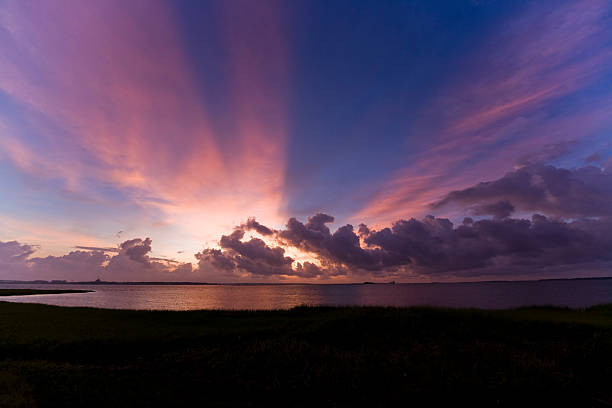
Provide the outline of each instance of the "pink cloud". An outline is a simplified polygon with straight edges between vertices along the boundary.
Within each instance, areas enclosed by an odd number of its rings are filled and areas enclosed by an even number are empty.
[[[223,37],[230,56],[232,77],[228,92],[232,94],[235,129],[229,135],[215,132],[205,105],[212,102],[201,89],[187,55],[174,12],[169,3],[161,1],[110,1],[91,3],[68,0],[34,2],[9,0],[0,5],[0,48],[4,51],[0,63],[0,89],[24,109],[24,124],[0,120],[0,159],[9,160],[22,171],[43,180],[61,179],[65,189],[75,195],[117,205],[96,187],[108,185],[120,190],[130,204],[161,211],[164,224],[179,228],[184,235],[189,235],[194,247],[210,233],[210,238],[233,222],[253,215],[273,223],[281,219],[286,129],[287,60],[280,19],[272,2],[257,8],[250,1],[222,12]],[[35,130],[36,139],[25,137],[26,128]],[[202,224],[217,231],[203,232]],[[265,49],[265,55],[258,55],[256,49]],[[259,18],[265,19],[266,25],[262,29]]]
[[[202,274],[199,270],[194,270],[190,263],[182,263],[150,256],[152,241],[148,238],[144,239],[136,238],[122,242],[117,249],[111,248],[88,248],[84,250],[76,250],[60,256],[48,255],[44,257],[36,256],[38,252],[38,246],[21,243],[16,241],[0,242],[0,280],[54,280],[61,279],[75,281],[92,281],[99,278],[111,281],[201,281],[210,277]]]

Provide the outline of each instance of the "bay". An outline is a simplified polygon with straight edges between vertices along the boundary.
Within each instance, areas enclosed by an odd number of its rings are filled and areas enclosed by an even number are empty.
[[[147,285],[95,284],[2,284],[3,288],[76,289],[94,290],[89,293],[3,297],[1,301],[36,303],[64,306],[79,306],[101,308],[149,310],[250,309],[286,309],[301,305],[362,306],[428,306],[500,309],[534,305],[549,305],[575,307],[586,307],[602,303],[612,303],[612,279],[580,279],[574,280],[523,281],[517,282],[435,283],[413,284],[341,284],[237,285]]]

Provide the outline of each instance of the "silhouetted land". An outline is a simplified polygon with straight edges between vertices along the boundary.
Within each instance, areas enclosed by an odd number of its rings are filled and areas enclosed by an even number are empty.
[[[205,406],[425,406],[444,404],[455,406],[467,401],[474,405],[604,406],[612,402],[612,304],[581,310],[542,307],[500,311],[421,308],[353,308],[301,307],[286,311],[207,311],[175,312],[103,310],[0,302],[0,407],[15,406]]]
[[[77,293],[82,293],[93,292],[90,290],[51,290],[29,289],[0,289],[0,296],[16,296],[29,295],[52,294]]]

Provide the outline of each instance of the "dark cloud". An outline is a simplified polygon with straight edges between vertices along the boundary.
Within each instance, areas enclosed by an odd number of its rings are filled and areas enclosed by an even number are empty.
[[[171,264],[178,264],[181,262],[172,259],[157,257],[149,257],[148,259],[152,261],[156,261],[163,262]]]
[[[510,206],[500,203],[488,212],[498,211],[495,218],[475,221],[469,218],[456,226],[448,219],[429,216],[421,220],[398,220],[391,227],[375,230],[362,223],[356,232],[352,225],[344,225],[332,233],[327,225],[333,221],[333,217],[325,214],[317,214],[303,223],[291,217],[284,228],[276,232],[275,237],[283,246],[296,247],[311,254],[319,265],[312,263],[291,263],[292,259],[285,256],[282,247],[270,247],[257,238],[242,242],[245,233],[239,229],[220,239],[220,249],[209,248],[195,256],[201,261],[230,273],[240,271],[258,276],[285,275],[315,277],[348,274],[357,276],[367,274],[380,276],[414,274],[426,275],[447,273],[476,275],[529,273],[536,274],[543,268],[562,266],[612,262],[612,235],[608,233],[612,226],[612,218],[580,219],[569,222],[536,214],[529,219],[509,219]]]
[[[385,229],[374,233],[366,239],[366,244],[377,245],[385,251],[389,264],[409,262],[422,273],[483,269],[482,273],[486,273],[487,269],[502,265],[506,267],[505,273],[511,275],[526,267],[538,268],[554,265],[564,265],[598,261],[612,261],[612,238],[604,233],[612,224],[609,220],[584,220],[567,223],[536,214],[530,219],[504,219],[482,220],[454,227],[448,220],[431,217],[421,220],[399,221],[390,229]]]
[[[163,258],[150,257],[152,242],[150,238],[125,240],[116,248],[78,246],[81,250],[59,257],[31,258],[37,247],[12,241],[0,243],[0,272],[11,271],[15,274],[35,274],[58,278],[103,274],[107,280],[187,280],[194,276],[228,276],[325,278],[340,275],[351,277],[376,276],[402,276],[449,274],[457,276],[532,275],[536,277],[555,268],[567,269],[573,266],[592,270],[598,265],[612,266],[612,175],[606,167],[589,166],[570,170],[541,165],[529,165],[509,173],[497,180],[481,183],[463,190],[453,191],[431,207],[438,209],[449,205],[460,206],[476,218],[493,216],[489,219],[464,218],[457,226],[447,219],[428,216],[422,219],[400,219],[387,228],[376,229],[362,223],[356,229],[348,223],[332,231],[329,226],[336,220],[331,215],[320,213],[313,215],[303,222],[291,217],[284,227],[277,230],[264,225],[251,218],[220,239],[217,248],[206,248],[195,255],[198,262],[197,268]],[[312,262],[299,262],[287,255],[288,247],[309,254]],[[526,218],[510,218],[515,213],[536,213]],[[247,231],[256,231],[262,238],[245,236]]]
[[[231,235],[222,237],[219,243],[222,248],[230,249],[240,256],[250,259],[256,260],[260,260],[265,263],[274,266],[281,266],[291,264],[293,260],[289,257],[284,257],[284,249],[280,247],[268,247],[262,239],[254,238],[244,242],[240,240],[244,237],[244,231],[236,230]]]
[[[528,166],[509,173],[497,180],[488,182],[483,182],[463,190],[454,191],[448,194],[441,200],[433,204],[432,208],[437,209],[450,205],[458,205],[466,207],[478,206],[481,216],[486,213],[485,209],[490,208],[489,214],[495,215],[495,203],[504,202],[508,203],[518,211],[529,212],[540,212],[548,215],[572,218],[589,217],[612,216],[612,172],[595,166],[588,166],[571,170],[558,168],[551,166]]]
[[[601,155],[598,153],[594,153],[590,155],[584,160],[588,163],[599,163],[601,160]]]
[[[500,219],[508,217],[514,212],[514,206],[507,201],[501,201],[493,203],[478,205],[473,208],[472,211],[474,215],[491,215],[496,218]]]
[[[315,265],[307,263],[298,265],[296,269],[292,269],[293,258],[285,256],[285,250],[280,247],[270,247],[262,240],[258,238],[253,238],[247,241],[242,241],[245,231],[239,228],[229,235],[222,236],[219,243],[223,250],[209,248],[195,255],[200,263],[200,268],[204,268],[207,262],[219,269],[228,272],[241,271],[259,276],[282,275],[307,276],[316,276],[319,272]]]
[[[246,223],[245,223],[241,225],[241,229],[248,230],[254,230],[258,232],[258,233],[262,235],[267,236],[274,234],[274,230],[271,229],[257,222],[255,218],[249,218]]]
[[[364,250],[360,244],[360,237],[371,233],[365,224],[360,225],[358,231],[360,235],[356,234],[352,225],[348,224],[339,228],[332,234],[326,224],[334,222],[334,217],[320,213],[308,218],[305,224],[294,218],[289,219],[284,230],[278,231],[277,236],[283,244],[295,247],[307,252],[318,255],[322,263],[333,266],[336,274],[343,270],[342,266],[359,265],[361,269],[374,270],[380,270],[381,260],[377,250]]]
[[[175,261],[162,258],[148,256],[152,249],[152,241],[149,237],[144,239],[138,238],[123,241],[119,246],[119,253],[109,259],[108,263],[104,269],[104,277],[108,280],[185,280],[185,278],[178,278],[179,274],[174,272],[185,272],[191,268]],[[188,275],[186,280],[190,280]]]
[[[363,240],[368,247],[375,247],[379,249],[382,257],[382,264],[386,268],[407,265],[423,274],[453,271],[483,269],[482,273],[486,273],[487,268],[503,265],[507,267],[506,273],[511,274],[525,267],[540,267],[584,263],[599,261],[612,261],[612,236],[605,231],[612,226],[611,220],[582,220],[570,222],[555,220],[536,214],[531,220],[510,218],[474,221],[465,223],[456,227],[448,220],[429,216],[420,221],[414,219],[397,221],[392,227],[373,232]]]
[[[148,264],[150,261],[148,254],[152,249],[151,245],[153,241],[149,238],[145,238],[144,240],[137,238],[125,241],[119,245],[119,253],[124,254],[133,261],[138,262],[144,264]]]
[[[315,252],[325,247],[325,241],[329,239],[330,235],[330,231],[326,224],[334,222],[334,217],[325,214],[320,213],[308,218],[305,225],[294,218],[290,218],[287,223],[285,230],[279,231],[278,235],[282,241],[292,246],[297,247],[310,252]]]

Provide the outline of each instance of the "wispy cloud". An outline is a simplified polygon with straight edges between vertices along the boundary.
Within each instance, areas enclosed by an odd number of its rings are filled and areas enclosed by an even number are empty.
[[[282,192],[286,125],[287,60],[280,21],[273,3],[260,7],[246,1],[242,7],[220,8],[223,44],[231,55],[227,69],[231,73],[226,92],[231,96],[234,130],[219,132],[207,108],[213,102],[202,93],[203,85],[194,73],[173,8],[164,1],[149,1],[85,3],[71,0],[27,2],[9,0],[0,4],[0,87],[15,115],[0,115],[0,159],[8,160],[23,172],[47,181],[61,180],[65,192],[114,205],[131,204],[160,211],[167,223],[202,238],[202,224],[218,230],[228,224],[227,219],[252,215],[274,222],[279,219],[283,196]],[[258,49],[265,49],[266,56],[257,55]]]
[[[606,1],[561,2],[552,12],[542,3],[533,3],[492,30],[491,35],[479,44],[474,44],[475,51],[457,64],[454,79],[442,80],[437,96],[424,103],[420,121],[413,126],[420,137],[411,140],[414,153],[408,154],[406,166],[395,173],[353,218],[387,223],[394,218],[411,214],[426,214],[429,210],[428,205],[448,191],[464,187],[488,177],[497,178],[524,159],[526,152],[537,155],[552,146],[578,142],[611,124],[612,100],[608,91],[594,86],[612,71],[612,47],[609,42],[612,31],[610,21],[610,3]],[[595,106],[587,109],[581,101],[589,97]]]

